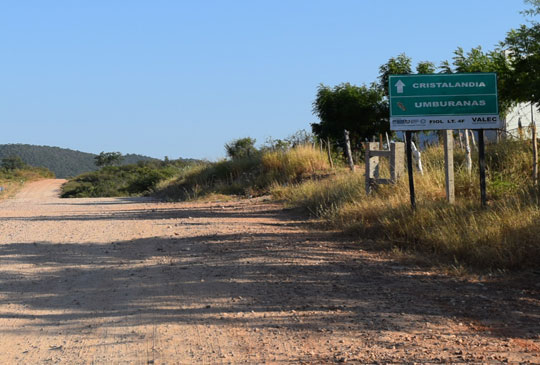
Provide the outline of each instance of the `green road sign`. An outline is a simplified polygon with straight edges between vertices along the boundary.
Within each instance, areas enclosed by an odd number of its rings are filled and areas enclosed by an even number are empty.
[[[469,74],[435,74],[413,75],[390,75],[389,82],[390,118],[391,130],[423,130],[446,129],[494,129],[502,127],[498,112],[497,79],[495,73],[471,73]]]

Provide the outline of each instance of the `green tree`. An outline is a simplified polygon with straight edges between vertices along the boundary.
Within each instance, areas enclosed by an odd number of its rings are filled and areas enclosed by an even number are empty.
[[[225,149],[228,156],[234,160],[236,159],[249,158],[254,156],[259,152],[255,146],[256,140],[250,137],[243,138],[237,139],[225,144]]]
[[[387,62],[379,67],[379,84],[380,88],[384,91],[384,95],[387,96],[389,95],[388,84],[390,75],[399,74],[412,74],[412,59],[403,53],[395,57],[390,58]],[[426,64],[429,62],[425,62]]]
[[[377,85],[373,84],[369,87],[365,85],[359,86],[345,83],[332,87],[321,84],[318,89],[316,99],[313,104],[313,112],[320,118],[320,123],[311,123],[313,133],[320,139],[325,140],[329,138],[334,141],[342,141],[344,130],[349,130],[353,150],[359,143],[371,138],[375,135],[389,131],[388,114],[388,106],[384,98],[383,92]]]
[[[12,156],[4,158],[1,161],[1,166],[6,170],[13,170],[25,168],[27,166],[22,159],[18,156]]]
[[[297,131],[289,136],[285,139],[287,143],[288,143],[290,147],[295,147],[300,145],[313,144],[315,141],[315,137],[312,133],[303,129]]]
[[[540,0],[526,0],[523,2],[530,4],[532,7],[521,12],[523,15],[533,17],[537,15],[540,15]],[[538,23],[533,19],[530,21],[534,24]]]
[[[512,69],[512,77],[507,81],[510,97],[518,102],[529,102],[540,103],[540,23],[535,23],[530,26],[522,25],[520,28],[509,31],[506,38],[501,45],[506,48]]]
[[[123,158],[122,154],[119,152],[101,152],[100,154],[94,157],[96,166],[100,167],[107,166],[111,166],[120,164],[122,162]]]
[[[435,64],[429,61],[422,61],[418,63],[416,67],[416,70],[418,74],[431,74],[435,73],[436,69]]]
[[[515,98],[511,94],[512,87],[510,82],[514,76],[510,60],[505,51],[500,48],[487,52],[483,51],[481,47],[479,46],[466,52],[460,46],[455,50],[452,65],[448,61],[444,61],[441,65],[442,72],[447,73],[452,73],[457,72],[462,73],[493,72],[497,73],[498,92],[499,96],[500,110],[501,114],[505,114],[515,102]]]
[[[263,147],[262,148],[263,151],[284,151],[289,150],[291,146],[289,142],[285,139],[275,139],[271,137],[268,137]]]

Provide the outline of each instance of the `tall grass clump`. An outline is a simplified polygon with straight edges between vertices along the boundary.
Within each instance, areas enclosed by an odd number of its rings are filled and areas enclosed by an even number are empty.
[[[289,149],[262,151],[246,156],[196,166],[174,180],[168,181],[160,186],[156,195],[162,198],[174,200],[187,200],[198,199],[212,194],[249,196],[267,193],[273,184],[289,184],[301,181],[315,175],[327,172],[328,166],[325,155],[310,145],[300,145]]]
[[[359,236],[389,240],[399,247],[431,254],[444,261],[465,263],[477,267],[511,269],[540,266],[540,194],[538,188],[532,187],[530,176],[532,162],[528,145],[522,141],[511,141],[503,143],[488,145],[486,153],[489,205],[487,209],[480,208],[478,170],[476,162],[471,175],[467,173],[464,164],[464,153],[458,150],[455,156],[456,204],[450,206],[445,199],[445,189],[444,160],[442,147],[430,147],[423,153],[424,175],[414,173],[417,196],[417,209],[413,212],[410,206],[407,178],[403,177],[397,184],[380,186],[368,197],[364,188],[364,178],[362,173],[342,173],[319,182],[309,181],[286,187],[278,186],[273,189],[274,196],[285,201],[291,206],[304,208],[331,228],[345,231]]]
[[[267,185],[271,183],[286,183],[297,182],[308,177],[327,171],[329,167],[328,161],[326,155],[319,150],[311,145],[300,145],[293,148],[286,150],[271,151],[263,154],[261,160],[263,179],[262,184]]]

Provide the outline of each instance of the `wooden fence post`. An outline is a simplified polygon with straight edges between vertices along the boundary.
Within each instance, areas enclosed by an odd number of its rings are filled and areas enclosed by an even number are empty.
[[[538,147],[537,140],[536,125],[534,120],[534,116],[533,103],[532,100],[530,104],[531,108],[531,127],[532,137],[533,159],[533,184],[536,186],[538,183]]]
[[[454,145],[453,130],[446,130],[444,134],[444,150],[445,166],[446,188],[446,196],[447,200],[450,204],[454,204],[455,200],[454,175],[454,158],[453,160]]]
[[[331,154],[331,146],[329,137],[327,137],[327,143],[326,141],[327,146],[327,150],[328,158],[331,169],[335,168],[334,167],[333,160]]]
[[[355,170],[354,162],[353,160],[351,147],[349,135],[349,131],[348,130],[344,130],[344,135],[346,148],[346,152],[349,166],[350,170],[354,172]]]

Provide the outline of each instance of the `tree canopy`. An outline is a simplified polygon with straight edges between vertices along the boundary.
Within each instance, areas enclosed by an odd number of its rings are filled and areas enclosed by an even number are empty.
[[[512,76],[508,81],[509,96],[516,101],[525,102],[531,101],[535,103],[540,103],[540,23],[535,23],[530,26],[522,25],[520,28],[511,30],[507,35],[506,39],[502,42],[502,46],[506,47],[512,70]]]
[[[2,168],[3,168],[7,170],[13,170],[25,168],[27,166],[25,162],[18,156],[10,156],[8,157],[2,158],[1,163]]]
[[[379,86],[383,91],[385,96],[389,96],[388,84],[389,80],[389,76],[395,74],[412,74],[412,59],[403,52],[396,57],[391,58],[384,64],[379,67]],[[424,66],[421,67],[424,69]]]
[[[513,98],[510,91],[511,87],[510,82],[514,76],[512,70],[510,60],[507,56],[506,52],[500,48],[486,52],[479,46],[466,52],[460,46],[455,50],[452,65],[448,61],[444,61],[440,67],[442,72],[449,73],[459,72],[460,73],[493,72],[497,73],[497,79],[500,108],[501,113],[504,115],[515,102],[515,98]]]
[[[120,164],[122,162],[123,158],[122,154],[119,152],[101,152],[99,155],[95,156],[95,162],[96,166],[100,167],[105,166],[111,166]]]
[[[256,140],[250,137],[243,138],[237,139],[225,144],[225,149],[228,156],[232,159],[237,159],[248,158],[254,156],[258,151],[255,146]]]
[[[321,122],[311,124],[314,134],[323,139],[330,138],[336,141],[342,140],[344,130],[349,130],[353,144],[366,140],[379,133],[383,133],[389,131],[388,114],[388,106],[384,98],[383,91],[374,84],[369,87],[365,85],[359,86],[345,83],[332,87],[321,84],[318,89],[316,99],[313,105],[313,113],[319,117]]]

